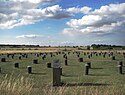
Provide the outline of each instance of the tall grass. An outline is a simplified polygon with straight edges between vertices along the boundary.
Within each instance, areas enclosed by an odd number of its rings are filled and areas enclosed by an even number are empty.
[[[125,87],[123,86],[122,85],[120,89],[120,85],[119,87],[113,86],[84,86],[86,87],[81,86],[77,86],[71,87],[64,86],[62,87],[57,87],[59,88],[55,87],[50,87],[52,88],[48,87],[42,88],[42,89],[41,93],[37,94],[38,95],[125,95],[125,90],[124,92]]]
[[[26,78],[22,77],[24,76],[19,76],[15,78],[11,75],[11,76],[6,75],[1,81],[0,79],[0,95],[31,95],[31,90],[32,92],[33,85],[30,79]]]
[[[66,85],[68,84],[58,87],[54,87],[51,85],[50,84],[43,87],[39,87],[35,88],[34,84],[32,83],[31,79],[27,78],[24,78],[23,76],[15,78],[12,77],[14,76],[10,76],[6,75],[1,81],[0,79],[0,95],[125,95],[125,90],[124,92],[125,86],[125,85],[120,85],[114,86],[116,85],[100,86],[82,86]]]

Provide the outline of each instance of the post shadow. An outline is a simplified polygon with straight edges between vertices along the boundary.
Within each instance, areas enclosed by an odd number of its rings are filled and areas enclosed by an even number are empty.
[[[94,67],[96,68],[90,68],[93,69],[102,69],[104,68],[100,68]]]
[[[62,86],[70,87],[75,86],[110,86],[110,84],[102,83],[62,83]]]
[[[42,73],[34,72],[31,74],[38,75],[46,75],[48,73]]]

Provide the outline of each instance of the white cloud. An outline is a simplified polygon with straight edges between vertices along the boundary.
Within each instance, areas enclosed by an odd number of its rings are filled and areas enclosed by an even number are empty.
[[[55,6],[48,7],[42,10],[42,14],[46,17],[51,18],[58,19],[70,17],[73,16],[69,13],[65,11],[67,10],[61,8],[59,5],[53,5]]]
[[[104,42],[104,40],[100,39],[96,40],[92,41],[94,42]]]
[[[22,35],[15,37],[18,39],[32,39],[36,38],[43,37],[43,35],[36,35],[32,34],[30,35]]]
[[[80,19],[72,19],[68,22],[66,24],[71,27],[69,28],[67,28],[63,30],[63,34],[71,36],[73,35],[74,36],[83,36],[87,34],[88,35],[104,35],[113,33],[118,32],[123,32],[125,29],[125,3],[120,3],[122,4],[112,4],[104,6],[103,6],[99,9],[94,9],[96,10],[92,11],[89,12]]]
[[[65,28],[63,31],[64,36],[65,35],[72,36],[80,36],[82,34],[81,30],[80,30],[73,28]]]
[[[76,20],[78,19],[71,19],[71,21],[67,22],[67,26],[68,25],[71,27],[78,28],[86,26],[91,26],[95,24],[95,22],[100,22],[98,21],[102,20],[102,17],[101,17],[97,15],[86,15],[84,16],[80,19]]]
[[[86,6],[85,6],[81,8],[74,7],[70,8],[67,9],[68,12],[73,13],[82,13],[86,14],[90,12],[91,10],[91,8]]]
[[[39,6],[43,6],[42,5],[51,3],[51,4],[59,0],[8,0],[6,1],[0,1],[0,28],[3,29],[7,28],[8,29],[15,28],[13,27],[19,26],[31,24],[35,24],[33,23],[46,19],[58,19],[67,18],[72,16],[72,14],[68,12],[64,9],[63,9],[58,5],[56,5],[48,7],[41,9],[43,8],[38,8]]]

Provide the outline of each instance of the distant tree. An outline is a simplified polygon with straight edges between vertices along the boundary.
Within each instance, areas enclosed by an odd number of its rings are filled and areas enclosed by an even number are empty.
[[[91,46],[87,46],[87,50],[90,50]]]

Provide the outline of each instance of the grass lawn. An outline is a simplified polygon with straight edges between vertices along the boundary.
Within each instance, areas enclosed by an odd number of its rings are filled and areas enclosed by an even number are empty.
[[[43,55],[39,55],[39,57],[36,56],[35,53],[29,53],[27,58],[22,57],[20,61],[19,58],[20,54],[15,54],[14,58],[12,60],[11,55],[8,59],[6,54],[0,56],[0,58],[6,57],[7,62],[0,62],[0,66],[2,69],[2,71],[0,75],[0,82],[5,81],[5,77],[8,82],[10,78],[15,79],[12,82],[23,77],[24,79],[24,83],[28,80],[29,84],[31,84],[31,89],[29,93],[23,93],[18,95],[57,95],[106,95],[124,95],[125,93],[124,88],[125,90],[125,65],[124,63],[123,70],[123,74],[119,74],[117,66],[117,62],[122,60],[125,64],[125,60],[122,53],[118,53],[114,52],[114,56],[116,57],[116,60],[112,60],[112,58],[108,56],[108,52],[105,58],[101,55],[96,56],[96,54],[92,54],[94,55],[89,59],[88,56],[81,52],[80,55],[84,60],[84,62],[80,62],[79,63],[78,58],[76,53],[70,52],[70,54],[67,53],[69,52],[64,52],[67,54],[68,60],[68,66],[65,66],[64,61],[63,54],[59,54],[53,53],[53,57],[50,56],[50,53],[47,53],[45,60],[41,59]],[[61,61],[62,71],[63,69],[63,74],[61,77],[61,81],[67,85],[58,88],[52,87],[53,72],[52,68],[47,68],[47,63],[49,62],[53,62],[51,61],[55,59],[59,59]],[[90,62],[91,62],[92,66],[92,67],[89,72],[89,75],[85,75],[85,63]],[[15,95],[19,93],[14,94],[12,91],[8,94],[6,92],[7,89],[2,90],[2,87],[0,87],[0,92],[3,92],[0,95],[10,95],[12,94]],[[27,70],[27,66],[32,66],[33,73],[28,75]],[[14,63],[18,63],[17,62],[20,64],[19,68],[14,68]],[[38,64],[34,64],[32,63],[33,59],[38,59]],[[20,89],[17,89],[17,93],[18,91]],[[27,92],[27,90],[25,91],[23,92]]]

